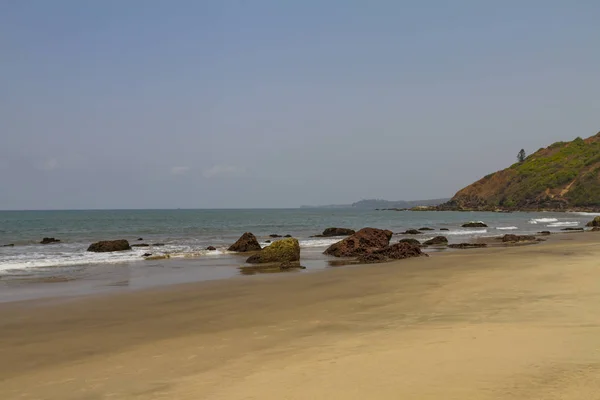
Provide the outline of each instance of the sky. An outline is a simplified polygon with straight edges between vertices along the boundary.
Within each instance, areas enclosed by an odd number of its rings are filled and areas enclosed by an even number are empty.
[[[120,0],[0,0],[0,209],[185,208],[248,208],[350,203],[362,199],[410,200],[447,197],[485,175],[513,164],[521,147],[531,153],[556,141],[592,136],[600,130],[600,23],[600,2],[592,0],[450,1],[256,0],[252,1]]]

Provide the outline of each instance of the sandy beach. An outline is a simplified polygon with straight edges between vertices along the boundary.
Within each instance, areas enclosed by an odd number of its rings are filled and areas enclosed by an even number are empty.
[[[334,268],[311,274],[292,273],[171,286],[120,294],[0,304],[0,399],[262,399],[600,399],[600,278],[598,237],[595,233],[557,235],[547,242],[533,246],[459,251],[385,264]]]

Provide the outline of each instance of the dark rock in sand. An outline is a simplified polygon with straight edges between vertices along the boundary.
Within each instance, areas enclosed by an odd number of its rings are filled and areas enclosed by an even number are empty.
[[[600,216],[596,216],[594,219],[586,224],[587,227],[600,227]]]
[[[152,256],[152,253],[145,253],[141,256],[144,257],[148,257]]]
[[[141,238],[136,239],[139,241],[145,240],[144,239],[140,237]]]
[[[525,242],[530,241],[534,241],[536,240],[535,236],[531,235],[524,235],[506,234],[501,238],[502,242],[507,243]]]
[[[165,246],[165,244],[163,243],[155,243],[153,244],[152,245],[152,246],[157,247]]]
[[[410,229],[406,231],[401,233],[401,234],[406,235],[413,235],[424,234],[418,230],[412,229]]]
[[[213,246],[209,246],[205,249],[208,251],[216,251],[217,249]]]
[[[421,246],[421,244],[418,240],[411,238],[405,238],[400,240],[399,239],[399,243],[408,243],[417,246]]]
[[[449,229],[447,228],[440,228],[440,231],[449,231]]]
[[[253,264],[276,263],[281,263],[296,262],[300,260],[300,246],[298,240],[293,238],[287,238],[276,242],[264,248],[258,253],[253,255],[246,260],[247,263]]]
[[[14,247],[14,244],[4,244],[6,245],[2,245],[1,247]]]
[[[487,247],[487,243],[461,243],[459,244],[452,244],[448,245],[449,248],[460,249],[476,248],[480,248]]]
[[[435,229],[427,227],[423,227],[418,229],[420,231],[432,231]]]
[[[543,235],[551,235],[551,232],[549,231],[540,231],[542,232],[538,232],[538,234]]]
[[[265,243],[271,243],[271,240],[266,240]]]
[[[56,243],[60,242],[60,240],[53,237],[44,237],[40,243],[43,244],[49,244]]]
[[[325,229],[321,235],[316,236],[325,237],[348,236],[352,235],[356,233],[354,230],[345,228],[339,228],[332,227]]]
[[[560,230],[565,231],[584,231],[584,229],[583,228],[579,228],[567,227],[568,228],[563,228]]]
[[[229,251],[239,252],[243,252],[260,251],[261,247],[258,241],[254,235],[249,232],[247,232],[242,235],[238,241],[229,247]]]
[[[288,234],[283,237],[285,238],[292,238],[292,235]]]
[[[428,256],[420,250],[420,246],[404,242],[400,242],[384,248],[372,251],[358,257],[358,263],[376,263],[394,260],[404,259],[413,257]]]
[[[330,246],[324,253],[325,254],[340,257],[355,257],[369,252],[387,247],[394,232],[373,228],[363,228],[351,236],[340,241]]]
[[[447,245],[448,243],[448,239],[444,236],[437,236],[423,243],[425,245]]]
[[[91,244],[86,251],[93,252],[110,252],[130,250],[132,249],[127,240],[114,240],[112,241],[102,241]]]
[[[469,222],[462,225],[462,227],[471,228],[481,228],[488,227],[485,223],[481,222],[475,222],[471,221],[473,222]]]
[[[280,238],[283,236],[276,234],[272,234],[270,235],[269,236],[269,237],[274,238]]]
[[[131,247],[148,247],[151,245],[147,244],[131,244]]]

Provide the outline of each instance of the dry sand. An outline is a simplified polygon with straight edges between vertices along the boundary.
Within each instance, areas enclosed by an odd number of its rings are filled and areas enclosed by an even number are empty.
[[[600,399],[600,234],[563,235],[540,245],[502,249],[470,250],[387,264],[337,268],[314,274],[286,274],[166,287],[133,293],[37,303],[15,303],[0,305],[0,399],[264,399]]]

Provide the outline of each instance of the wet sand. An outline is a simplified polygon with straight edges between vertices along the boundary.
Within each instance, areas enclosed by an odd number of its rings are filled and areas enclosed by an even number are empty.
[[[163,287],[134,292],[62,300],[4,303],[0,307],[0,399],[406,399],[589,399],[600,398],[600,233],[559,235],[540,245],[458,251],[386,264],[334,268],[315,274],[282,274]]]

